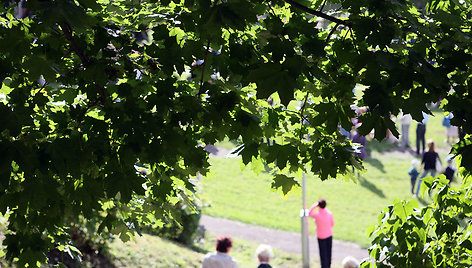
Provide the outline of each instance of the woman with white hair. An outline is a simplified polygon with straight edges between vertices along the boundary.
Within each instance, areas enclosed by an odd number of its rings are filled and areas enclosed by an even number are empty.
[[[274,256],[272,249],[273,248],[269,245],[263,244],[260,244],[256,251],[256,255],[259,261],[259,265],[258,268],[271,268],[273,267],[269,264],[270,258],[273,258]]]
[[[344,258],[342,262],[343,268],[358,268],[359,266],[359,261],[353,257],[351,256],[346,256],[348,257]]]

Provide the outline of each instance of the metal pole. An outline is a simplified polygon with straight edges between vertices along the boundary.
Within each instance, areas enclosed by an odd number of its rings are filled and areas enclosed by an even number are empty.
[[[300,210],[301,226],[301,236],[302,248],[303,268],[309,268],[309,242],[308,221],[308,211],[306,208],[306,182],[305,173],[303,173],[302,178],[302,189],[303,207],[301,211]]]

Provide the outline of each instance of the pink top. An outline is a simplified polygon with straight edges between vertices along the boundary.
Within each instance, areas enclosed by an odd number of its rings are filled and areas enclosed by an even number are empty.
[[[315,212],[315,210],[317,207],[315,203],[310,209],[309,214],[309,216],[313,218],[316,226],[316,233],[318,238],[320,239],[324,239],[332,236],[333,232],[332,228],[334,225],[334,220],[332,214],[328,209],[324,208],[319,208],[319,210]]]

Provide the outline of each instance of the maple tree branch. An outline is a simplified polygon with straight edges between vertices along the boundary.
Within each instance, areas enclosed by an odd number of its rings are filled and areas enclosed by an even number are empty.
[[[332,35],[336,30],[339,24],[337,22],[336,25],[332,28],[327,37],[325,41],[327,43],[328,43]]]
[[[80,49],[74,39],[72,35],[72,33],[70,27],[67,23],[61,23],[60,25],[63,32],[66,38],[70,43],[71,47],[73,50],[75,52],[82,62],[82,63],[85,67],[88,63],[89,62],[87,58]]]
[[[305,119],[303,113],[304,115],[304,113],[309,96],[310,95],[308,91],[307,93],[300,111],[301,123],[299,134],[299,137],[300,141],[301,141],[303,137],[302,135],[303,123]]]
[[[72,49],[75,53],[80,59],[84,67],[88,66],[89,61],[88,59],[79,47],[75,41],[73,37],[72,32],[70,26],[66,23],[61,23],[60,26],[66,38],[69,42],[71,46]],[[100,86],[96,84],[95,78],[94,77],[93,82],[99,93],[100,97],[91,103],[88,104],[88,108],[95,107],[98,103],[98,101],[104,102],[105,100],[105,93],[103,87]]]
[[[319,10],[321,13],[327,1],[325,0],[324,1],[321,6]]]
[[[210,39],[208,39],[205,53],[203,61],[201,68],[202,68],[201,76],[199,88],[198,97],[200,97],[201,93],[201,88],[204,82],[204,76],[206,65],[208,55],[210,48]]]
[[[350,27],[352,25],[351,22],[350,22],[346,20],[342,20],[324,13],[317,10],[315,10],[299,3],[293,0],[285,0],[283,1],[294,7],[311,14],[325,19],[339,24],[345,25]]]
[[[360,53],[357,47],[357,44],[354,37],[354,34],[351,28],[348,30],[351,32],[353,44],[354,44],[354,47],[358,55],[360,55]]]

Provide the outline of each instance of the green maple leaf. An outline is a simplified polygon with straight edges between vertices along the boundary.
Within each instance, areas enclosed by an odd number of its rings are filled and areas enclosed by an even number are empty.
[[[258,69],[254,70],[249,74],[248,79],[255,82],[257,86],[257,97],[263,99],[267,98],[276,91],[278,93],[282,104],[287,105],[293,98],[294,94],[294,90],[297,85],[296,78],[292,77],[287,70],[283,70],[280,64],[268,63],[266,64],[261,64]]]
[[[273,181],[271,186],[273,189],[277,189],[281,188],[283,194],[286,195],[291,191],[293,187],[299,187],[300,185],[295,179],[294,177],[290,177],[282,174],[278,174],[274,176]]]

